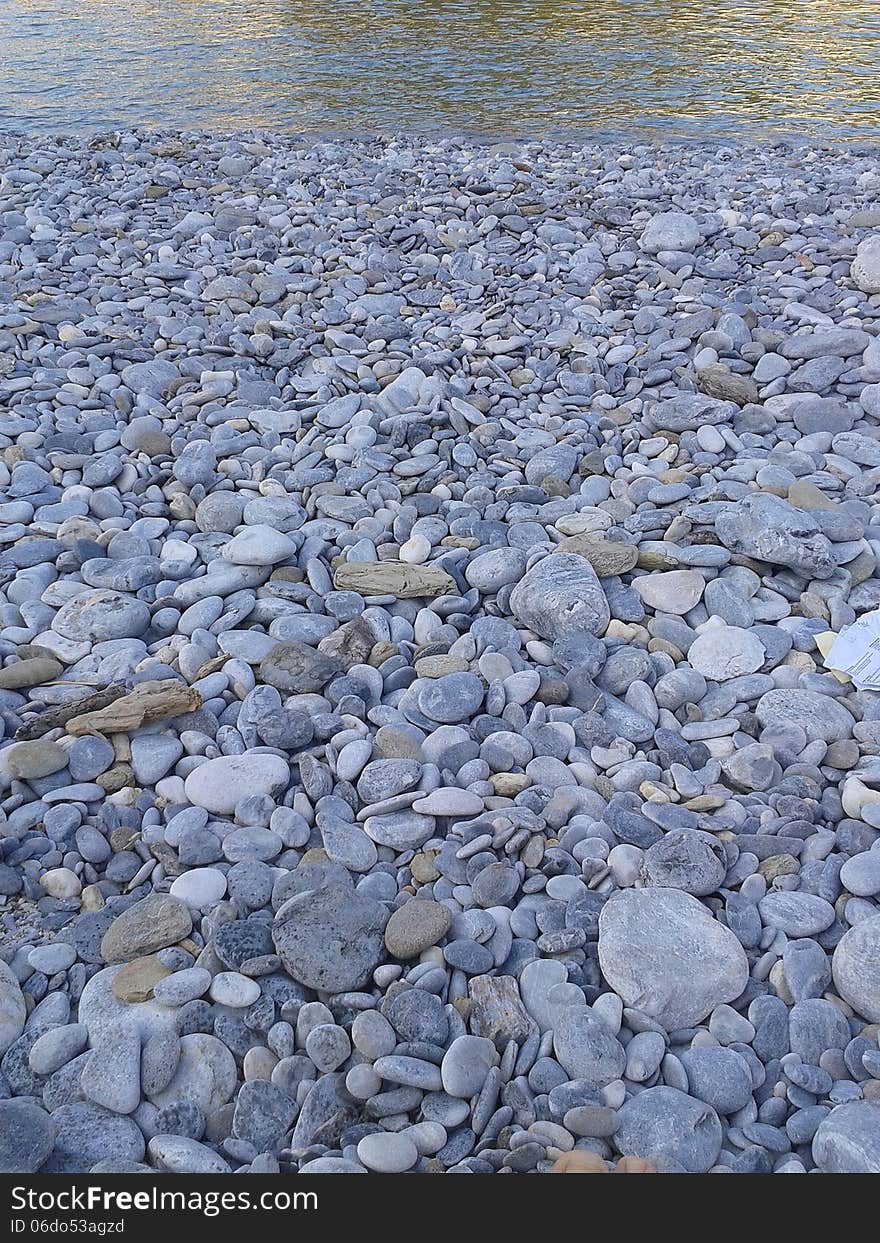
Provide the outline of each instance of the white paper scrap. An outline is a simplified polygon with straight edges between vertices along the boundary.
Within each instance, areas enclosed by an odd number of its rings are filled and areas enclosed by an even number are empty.
[[[847,674],[858,688],[880,690],[880,608],[863,615],[853,624],[841,630],[825,655],[824,663],[826,668]]]

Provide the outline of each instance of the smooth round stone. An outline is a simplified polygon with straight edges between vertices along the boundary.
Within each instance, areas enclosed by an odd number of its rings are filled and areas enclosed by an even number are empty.
[[[152,997],[155,985],[169,974],[170,970],[154,954],[141,957],[123,965],[113,977],[111,988],[113,994],[118,1000],[128,1003],[143,1002]]]
[[[844,934],[834,951],[832,965],[834,982],[841,997],[869,1022],[880,1023],[880,914],[861,921]]]
[[[61,868],[49,869],[40,879],[40,885],[44,892],[51,897],[62,900],[70,899],[78,897],[82,890],[82,884],[78,876],[68,868]]]
[[[223,547],[221,555],[227,560],[237,565],[252,566],[263,566],[272,565],[285,560],[295,555],[298,546],[289,537],[267,525],[257,524],[247,527],[236,535]]]
[[[276,916],[272,931],[274,944],[288,973],[301,984],[329,994],[362,988],[380,962],[386,911],[379,903],[361,894],[328,884],[297,895],[284,904]]]
[[[599,1088],[622,1076],[626,1062],[625,1049],[603,1022],[584,1006],[573,1006],[563,1010],[557,1019],[553,1042],[555,1056],[571,1079],[583,1080]]]
[[[713,626],[700,633],[688,649],[688,663],[709,680],[723,682],[752,673],[761,668],[766,656],[764,647],[758,638],[749,631],[733,626],[717,627]]]
[[[744,990],[749,974],[748,958],[732,931],[715,920],[699,900],[675,888],[626,889],[611,896],[599,915],[598,957],[603,976],[627,1006],[643,1011],[670,1031],[700,1023],[718,1004],[736,999]]]
[[[201,967],[191,967],[170,974],[155,984],[153,991],[154,1000],[164,1006],[179,1007],[204,995],[211,985],[212,977],[210,972]]]
[[[65,970],[75,962],[77,957],[75,949],[67,944],[59,942],[52,944],[37,946],[28,953],[28,963],[35,971],[39,971],[49,976]]]
[[[454,787],[441,787],[434,790],[426,797],[413,802],[413,810],[421,815],[456,817],[472,817],[482,812],[484,808],[484,799],[471,791]]]
[[[193,1139],[178,1135],[156,1135],[150,1141],[148,1146],[149,1154],[158,1169],[164,1172],[182,1174],[227,1174],[231,1172],[231,1167],[227,1162],[209,1147]]]
[[[880,892],[880,851],[872,850],[852,856],[843,865],[840,872],[840,879],[845,888],[856,897],[872,897]]]
[[[149,1095],[152,1102],[160,1108],[185,1100],[193,1101],[208,1116],[231,1099],[235,1090],[237,1079],[235,1058],[226,1046],[212,1034],[192,1033],[180,1037],[180,1057],[173,1076],[164,1088]]]
[[[517,581],[524,573],[527,559],[526,554],[519,549],[499,548],[480,553],[471,560],[465,571],[465,578],[471,586],[486,594],[496,594],[501,587]]]
[[[77,642],[98,643],[116,639],[138,637],[146,631],[150,624],[150,608],[143,602],[119,592],[104,589],[80,594],[60,607],[52,622],[52,629],[65,638]]]
[[[119,1161],[140,1161],[146,1152],[143,1133],[132,1119],[112,1112],[88,1101],[77,1101],[57,1108],[51,1116],[56,1135],[52,1153],[42,1167],[42,1172],[56,1174],[74,1174],[88,1171],[99,1162],[113,1159]]]
[[[353,1161],[339,1157],[324,1156],[312,1159],[301,1165],[298,1172],[302,1174],[364,1174],[368,1172],[364,1167]]]
[[[722,1136],[721,1124],[714,1108],[674,1088],[662,1086],[645,1089],[625,1103],[618,1112],[618,1129],[612,1141],[621,1155],[642,1157],[652,1161],[662,1170],[665,1166],[691,1173],[705,1173],[715,1164],[721,1148]]]
[[[575,554],[555,553],[542,559],[525,574],[511,592],[509,606],[517,622],[543,638],[553,641],[579,634],[602,635],[610,622],[610,607],[596,573],[588,560]]]
[[[351,1045],[348,1035],[343,1028],[335,1024],[319,1024],[310,1031],[305,1044],[306,1052],[321,1073],[329,1073],[336,1070],[351,1054]]]
[[[10,774],[15,777],[25,780],[37,779],[57,772],[67,767],[67,752],[56,743],[43,740],[15,743],[4,751],[4,760]]]
[[[650,254],[654,254],[664,251],[692,252],[700,243],[702,235],[697,220],[681,211],[655,213],[650,219],[643,230],[640,240],[641,249]]]
[[[184,873],[173,881],[170,891],[171,895],[186,903],[190,907],[196,909],[207,909],[217,904],[227,891],[227,877],[216,868],[196,868]]]
[[[424,715],[437,722],[450,724],[468,720],[478,712],[484,696],[484,686],[480,679],[473,673],[453,673],[422,683],[419,695],[419,706]]]
[[[405,1172],[415,1164],[419,1156],[418,1148],[407,1135],[388,1132],[379,1132],[365,1136],[358,1144],[357,1149],[358,1158],[368,1170],[388,1174]]]
[[[251,752],[243,755],[222,756],[199,765],[186,779],[184,786],[188,801],[216,815],[231,815],[240,801],[247,796],[259,795],[272,796],[281,792],[287,787],[290,779],[290,766],[280,757],[272,754]]]
[[[498,1064],[498,1054],[492,1041],[478,1036],[462,1035],[455,1039],[449,1046],[444,1056],[441,1066],[442,1087],[449,1096],[469,1099],[480,1091],[490,1070]]]
[[[451,913],[446,907],[434,901],[414,899],[404,903],[393,912],[387,923],[384,934],[385,945],[390,955],[404,960],[416,957],[427,949],[437,944],[447,933],[451,920]]]
[[[392,1053],[398,1041],[390,1021],[376,1010],[368,1010],[360,1013],[355,1017],[351,1030],[351,1038],[355,1048],[367,1058],[374,1061],[378,1058]]]
[[[679,616],[689,612],[699,602],[705,587],[705,581],[702,575],[692,570],[677,570],[667,572],[646,574],[635,579],[632,585],[645,604],[656,611]]]
[[[794,891],[772,891],[759,901],[758,908],[765,925],[782,931],[788,936],[797,938],[814,936],[828,928],[834,921],[835,916],[834,909],[828,901],[813,894]]]
[[[880,1103],[862,1101],[839,1105],[829,1113],[816,1130],[812,1145],[812,1154],[818,1168],[825,1173],[880,1173]]]
[[[33,1098],[22,1097],[15,1099],[0,1100],[0,1171],[6,1174],[36,1173],[52,1151],[55,1137],[55,1128],[49,1114]]]
[[[210,996],[216,1003],[236,1008],[243,1008],[252,1005],[260,996],[261,991],[259,983],[255,980],[235,972],[221,972],[213,977],[210,987]]]
[[[680,1060],[687,1074],[689,1094],[713,1108],[720,1114],[729,1115],[745,1107],[752,1096],[753,1086],[749,1067],[744,1058],[731,1049],[716,1047],[693,1047],[680,1054]]]

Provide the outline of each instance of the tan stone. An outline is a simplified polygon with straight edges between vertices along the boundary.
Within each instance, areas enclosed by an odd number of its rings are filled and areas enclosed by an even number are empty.
[[[637,548],[625,543],[599,539],[591,535],[576,535],[565,538],[556,551],[574,553],[583,557],[589,561],[599,578],[625,574],[636,566],[639,555]]]
[[[453,673],[466,672],[469,667],[468,662],[459,657],[441,654],[421,658],[415,662],[415,672],[419,678],[434,679]]]
[[[791,855],[786,853],[766,857],[759,863],[758,870],[769,884],[779,876],[797,874],[800,869],[799,861]]]
[[[142,1002],[151,999],[156,983],[171,973],[170,969],[163,965],[155,955],[148,955],[136,959],[124,965],[115,975],[111,984],[112,993],[118,1000],[129,1003]]]

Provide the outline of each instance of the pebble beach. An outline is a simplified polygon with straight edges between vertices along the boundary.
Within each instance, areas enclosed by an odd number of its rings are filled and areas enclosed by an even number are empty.
[[[20,1173],[546,1173],[568,1151],[648,1158],[661,1173],[880,1173],[880,694],[824,663],[834,637],[880,606],[880,170],[872,147],[388,138],[353,140],[141,130],[82,137],[7,137],[0,148],[0,1171]]]

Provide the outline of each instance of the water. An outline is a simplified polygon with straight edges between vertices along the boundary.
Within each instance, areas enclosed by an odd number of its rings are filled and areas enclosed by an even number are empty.
[[[880,0],[478,0],[104,0],[0,0],[0,127],[28,131],[78,131],[130,126],[239,129],[255,126],[295,132],[359,133],[392,130],[473,132],[511,137],[575,131],[590,135],[609,134],[767,138],[803,135],[827,139],[880,137]]]

